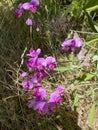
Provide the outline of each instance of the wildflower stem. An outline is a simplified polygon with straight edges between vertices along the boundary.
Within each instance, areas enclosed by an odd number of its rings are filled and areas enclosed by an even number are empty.
[[[32,37],[33,34],[32,31],[32,26],[30,26],[30,43],[32,47],[33,38]]]

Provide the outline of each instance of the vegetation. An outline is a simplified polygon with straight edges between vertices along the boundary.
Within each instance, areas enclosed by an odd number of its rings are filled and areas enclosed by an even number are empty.
[[[23,0],[19,1],[15,0],[1,0],[0,3],[0,53],[1,53],[0,58],[0,116],[0,129],[3,130],[98,130],[98,87],[97,89],[98,83],[98,4],[97,0],[40,0],[40,3],[36,12],[34,13],[24,9],[22,16],[17,18],[15,14],[15,10],[17,9],[19,4],[27,2],[27,0]],[[32,99],[31,91],[24,91],[22,84],[21,86],[22,80],[20,76],[23,71],[27,71],[26,64],[27,58],[26,54],[29,53],[29,48],[34,48],[36,51],[39,47],[42,51],[40,56],[45,58],[49,56],[55,57],[56,61],[56,67],[53,72],[48,75],[42,79],[42,86],[46,91],[53,92],[55,88],[59,85],[64,86],[65,93],[62,97],[63,101],[55,106],[52,114],[47,114],[45,113],[41,115],[36,112],[33,108],[28,108],[27,104],[28,100]],[[75,51],[69,52],[61,49],[62,43],[64,43],[65,39],[75,39],[76,37],[80,38],[84,42],[79,49],[74,45]],[[26,25],[26,20],[29,16],[33,19],[33,25],[31,26]]]

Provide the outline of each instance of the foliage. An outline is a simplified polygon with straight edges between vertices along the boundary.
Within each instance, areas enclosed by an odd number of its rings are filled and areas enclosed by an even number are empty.
[[[98,2],[94,0],[49,0],[51,1],[44,0],[40,0],[40,4],[36,13],[32,13],[25,10],[21,18],[17,18],[14,13],[21,1],[22,2],[28,2],[25,0],[18,1],[14,0],[8,1],[2,0],[0,4],[1,11],[0,16],[0,35],[1,33],[0,40],[0,74],[1,72],[0,81],[0,129],[8,130],[30,129],[34,130],[43,129],[50,129],[56,130],[60,129],[69,130],[84,128],[83,123],[87,122],[89,123],[85,125],[85,129],[92,128],[96,119],[97,108],[98,106],[97,100],[98,96],[97,95],[98,91],[97,87],[98,83],[98,43],[97,45],[98,40],[97,35],[98,35],[97,18],[97,12]],[[34,90],[24,91],[22,85],[21,86],[22,79],[20,79],[20,74],[24,71],[26,71],[26,66],[24,62],[26,61],[26,51],[33,46],[35,51],[38,47],[42,49],[41,57],[45,57],[44,60],[51,55],[56,58],[56,68],[50,73],[42,79],[42,85],[43,89],[47,90],[51,93],[55,88],[57,86],[61,84],[65,87],[65,94],[62,96],[63,101],[52,110],[54,111],[53,115],[39,115],[32,109],[28,109],[26,102],[32,98],[31,94]],[[29,15],[32,15],[33,21],[33,25],[28,27],[25,23]],[[81,38],[84,44],[78,47],[75,36],[77,36]],[[82,123],[82,115],[84,115],[87,114],[85,120],[89,120]],[[50,99],[49,97],[45,97],[44,100]],[[85,112],[84,110],[87,106],[87,111]],[[61,47],[63,43],[63,51]],[[67,41],[70,45],[66,44]],[[62,98],[58,96],[60,99]],[[79,128],[77,124],[79,124]]]

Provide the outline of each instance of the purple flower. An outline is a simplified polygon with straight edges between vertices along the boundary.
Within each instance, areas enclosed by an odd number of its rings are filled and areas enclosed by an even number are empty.
[[[39,48],[35,51],[32,47],[29,52],[30,53],[26,55],[32,57],[30,58],[29,59],[26,64],[27,64],[27,69],[28,67],[29,71],[33,71],[34,69],[37,70],[38,73],[39,71],[40,77],[46,76],[45,75],[49,74],[49,71],[54,69],[55,67],[55,61],[56,61],[54,57],[50,56],[45,59],[46,58],[40,58],[38,57],[41,52],[41,48],[40,50]]]
[[[60,94],[64,94],[64,87],[60,85],[61,86],[58,86],[55,90],[56,92]]]
[[[27,76],[29,74],[27,72],[23,72],[20,76],[20,78],[23,78]]]
[[[36,51],[32,48],[30,48],[29,52],[30,53],[26,55],[28,56],[33,57],[33,58],[38,57],[41,52],[41,49],[39,47]]]
[[[39,0],[32,0],[29,2],[25,2],[22,6],[23,9],[25,10],[29,10],[35,12],[37,9],[38,4],[39,6]]]
[[[28,101],[28,107],[31,108],[33,107],[35,111],[36,110],[37,110],[39,114],[48,113],[48,114],[52,113],[52,108],[56,105],[53,103],[47,103],[47,101],[45,100],[41,100],[37,97],[32,100]]]
[[[71,39],[64,39],[66,40],[62,43],[61,48],[62,46],[62,50],[64,50],[69,53],[73,52],[77,49],[80,49],[83,45],[83,41],[78,37]]]
[[[34,71],[34,70],[36,67],[37,58],[36,57],[34,58],[27,59],[29,60],[26,62],[27,68],[28,68],[30,72]]]
[[[38,6],[39,4],[39,0],[31,0],[31,2],[33,5]]]
[[[64,98],[61,98],[60,94],[64,94],[64,87],[62,86],[58,86],[58,88],[56,88],[54,92],[50,94],[50,98],[49,101],[46,101],[45,97],[46,99],[46,93],[45,89],[41,88],[42,87],[38,88],[40,87],[35,88],[35,90],[32,95],[32,96],[36,97],[32,100],[28,101],[28,106],[29,108],[33,107],[35,111],[36,110],[37,110],[39,114],[47,113],[51,114],[49,113],[52,113],[52,109],[57,103],[61,103],[63,99]]]
[[[41,83],[41,80],[39,74],[37,72],[35,73],[34,74],[31,78],[31,80],[34,84]]]
[[[38,109],[38,113],[41,114],[45,111],[44,108],[44,107],[46,104],[46,102],[44,101],[41,101],[37,102],[34,106],[35,111],[37,109]]]
[[[37,110],[39,114],[41,114],[45,112],[48,113],[49,112],[47,103],[45,99],[46,95],[46,93],[45,89],[41,88],[35,88],[35,90],[33,94],[32,95],[36,97],[34,99],[29,101],[28,104],[28,106],[29,108],[34,107],[34,110]]]
[[[29,109],[30,107],[31,109],[34,104],[34,101],[33,100],[29,100],[27,106],[28,104]]]
[[[54,69],[55,68],[55,64],[54,64],[56,60],[55,59],[54,57],[50,56],[45,59],[43,58],[39,58],[37,62],[38,67],[40,68],[44,67],[45,68]]]
[[[44,100],[44,99],[46,95],[46,93],[45,89],[44,89],[40,87],[41,88],[35,88],[35,90],[33,94],[32,95],[36,97],[40,100]]]
[[[54,92],[50,94],[50,97],[49,102],[55,103],[56,104],[62,102],[63,99],[62,99],[58,93]]]
[[[44,112],[48,113],[48,106],[46,102],[47,101],[42,100],[38,100],[36,97],[35,99],[28,101],[28,107],[31,108],[33,107],[35,111],[36,110],[37,110],[39,114],[46,113]]]
[[[24,10],[27,10],[35,12],[37,10],[37,6],[35,5],[33,5],[35,4],[31,2],[27,2],[23,4],[22,7]]]
[[[22,5],[24,4],[20,3],[18,7],[15,11],[15,14],[17,17],[21,17],[23,12]]]
[[[45,61],[45,59],[43,58],[38,58],[37,63],[37,69],[40,71],[44,70],[43,69],[43,64]]]
[[[39,4],[39,0],[31,0],[30,2],[20,3],[18,7],[15,11],[15,15],[18,17],[21,17],[23,12],[23,10],[28,10],[29,11],[36,12],[37,11],[37,7]],[[29,26],[32,26],[33,23],[31,18],[29,18],[26,20],[26,24]]]
[[[32,97],[33,95],[34,99],[29,101],[28,102],[28,107],[31,108],[33,107],[35,111],[36,110],[37,110],[39,114],[48,113],[50,114],[52,112],[52,108],[57,104],[62,102],[63,98],[60,96],[64,94],[64,87],[62,86],[58,86],[52,94],[51,92],[48,100],[46,96],[46,90],[40,86],[42,85],[41,82],[42,78],[50,73],[55,67],[55,61],[56,61],[54,57],[50,56],[46,58],[39,58],[39,54],[41,53],[41,49],[34,50],[32,47],[29,51],[29,54],[26,55],[30,57],[29,60],[28,58],[26,65],[27,63],[27,68],[29,69],[30,73],[23,72],[21,75],[22,78],[25,78],[25,80],[23,80],[21,85],[23,86],[24,90],[29,91],[27,90],[31,90],[33,89]]]
[[[42,107],[44,102],[45,105],[45,101],[41,100],[37,99],[39,98],[34,98],[33,100],[29,100],[28,103],[28,107],[30,108],[34,107],[34,110],[40,109],[40,107]]]
[[[84,43],[83,42],[79,37],[76,37],[75,39],[74,37],[75,47],[78,48],[82,47]]]
[[[32,57],[31,59],[30,57],[26,64],[28,69],[30,70],[28,71],[33,71],[35,67],[36,68],[37,67],[37,63],[38,57],[41,52],[41,49],[37,49],[36,52],[32,47],[29,51],[29,54],[26,55]]]
[[[23,80],[22,85],[25,91],[26,90],[27,91],[33,88],[34,87],[32,82],[28,80]]]
[[[33,24],[32,20],[33,19],[29,18],[26,20],[26,24],[29,26],[32,26]]]
[[[60,97],[61,94],[64,94],[64,87],[62,86],[58,86],[53,93],[50,94],[50,97],[49,102],[59,103],[62,102],[63,98]]]
[[[38,109],[38,113],[41,114],[46,113],[51,114],[52,112],[52,108],[56,105],[53,103],[48,103],[45,101],[41,103],[39,108]]]
[[[54,69],[55,68],[55,64],[54,64],[56,61],[54,57],[50,56],[46,58],[46,67],[48,67],[50,69]]]

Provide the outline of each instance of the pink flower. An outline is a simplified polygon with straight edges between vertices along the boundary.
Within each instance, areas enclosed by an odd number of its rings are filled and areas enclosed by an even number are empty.
[[[32,95],[40,99],[40,100],[44,100],[45,96],[46,96],[46,92],[45,89],[44,89],[40,87],[41,88],[35,88],[35,90],[33,94]]]
[[[28,101],[28,107],[31,108],[33,107],[35,111],[36,110],[37,110],[39,114],[47,113],[51,114],[49,113],[52,113],[52,108],[57,104],[62,102],[63,98],[61,98],[60,94],[64,94],[64,87],[62,86],[58,86],[58,87],[54,92],[50,94],[50,98],[48,102],[45,98],[46,98],[46,93],[45,89],[41,88],[42,87],[38,88],[35,88],[35,90],[33,94],[31,95],[35,97],[33,100]]]
[[[26,20],[26,24],[29,26],[32,26],[33,24],[32,20],[33,19],[29,18]]]
[[[64,94],[64,87],[60,85],[61,86],[58,86],[55,90],[56,92],[60,94]]]
[[[54,57],[50,56],[46,58],[46,67],[51,68],[49,69],[54,69],[55,67],[55,63],[56,61]]]
[[[38,4],[39,6],[39,0],[32,0],[29,2],[25,2],[22,6],[23,9],[25,10],[29,10],[35,12],[37,9]]]
[[[34,71],[34,70],[36,67],[37,57],[33,58],[28,59],[27,63],[26,61],[27,68],[28,68],[30,72]]]
[[[24,90],[28,91],[29,90],[33,90],[33,91],[32,95],[34,99],[29,101],[28,102],[28,107],[31,108],[33,107],[35,111],[36,110],[37,110],[39,114],[48,113],[50,114],[52,112],[52,108],[56,106],[55,105],[62,102],[63,98],[61,97],[64,93],[64,88],[63,86],[59,86],[53,91],[55,92],[50,93],[49,98],[48,100],[47,98],[46,91],[45,89],[41,87],[42,83],[41,81],[43,77],[45,77],[47,75],[54,69],[55,65],[55,61],[56,61],[54,57],[50,56],[46,58],[39,58],[39,54],[41,53],[41,49],[34,50],[32,47],[29,51],[29,55],[28,53],[27,56],[31,57],[28,59],[26,65],[27,63],[27,69],[28,67],[29,71],[28,73],[24,72],[21,75],[21,77],[25,79],[25,80],[22,81],[21,85],[23,86]]]
[[[23,80],[22,85],[25,91],[26,90],[27,91],[33,88],[34,87],[32,82],[28,80]]]
[[[84,44],[82,40],[78,37],[70,39],[65,39],[65,41],[61,44],[62,50],[64,50],[69,53],[73,52],[77,49],[80,49],[83,45]]]
[[[26,77],[28,74],[27,72],[23,72],[20,76],[22,78]]]
[[[23,10],[28,10],[34,12],[36,12],[37,8],[37,7],[39,4],[39,0],[32,0],[29,2],[21,3],[19,4],[17,9],[15,10],[15,14],[17,17],[21,17],[23,12]],[[26,22],[26,24],[30,26],[31,25],[33,24],[31,19],[29,17]]]
[[[16,17],[21,17],[23,12],[22,4],[23,5],[21,2],[18,7],[15,11],[15,12]]]
[[[38,6],[39,4],[39,0],[31,0],[31,2],[33,5]]]
[[[77,38],[74,38],[75,46],[77,48],[81,48],[79,47],[83,46],[84,42],[83,44],[82,38],[81,40],[79,37],[75,37]]]
[[[63,102],[61,101],[63,100],[58,93],[54,92],[50,94],[50,97],[49,102],[52,102],[56,104],[57,103]]]
[[[50,97],[49,102],[59,103],[62,102],[63,99],[61,98],[61,94],[64,94],[64,87],[62,86],[58,86],[53,93],[50,94]]]
[[[36,51],[32,48],[30,48],[29,52],[30,53],[26,55],[28,56],[33,57],[33,58],[38,57],[41,52],[41,49],[39,47]]]

